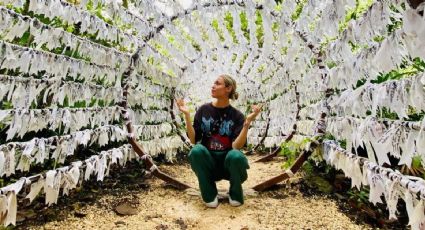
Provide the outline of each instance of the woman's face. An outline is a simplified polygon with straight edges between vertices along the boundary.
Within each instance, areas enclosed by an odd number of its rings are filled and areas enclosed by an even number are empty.
[[[227,98],[231,91],[231,86],[226,87],[225,84],[224,80],[220,75],[214,82],[211,89],[211,96],[214,98]]]

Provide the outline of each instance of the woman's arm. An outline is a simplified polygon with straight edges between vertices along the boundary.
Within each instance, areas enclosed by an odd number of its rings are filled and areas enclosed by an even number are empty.
[[[240,133],[237,138],[233,141],[232,146],[233,149],[240,149],[245,145],[247,137],[248,130],[251,122],[247,120],[246,120],[243,125],[243,127]]]
[[[178,108],[184,115],[184,117],[186,125],[187,134],[189,139],[192,144],[195,144],[195,131],[191,122],[190,115],[190,113],[187,107],[186,107],[183,99],[177,99],[176,101]]]
[[[248,115],[244,122],[243,127],[240,133],[237,138],[233,141],[232,146],[233,149],[240,149],[245,145],[247,137],[248,130],[251,124],[251,123],[261,111],[262,106],[257,105],[253,105],[252,108],[252,113]]]
[[[195,144],[195,131],[191,122],[190,117],[190,113],[186,113],[184,114],[185,118],[187,133],[191,143],[194,144]]]

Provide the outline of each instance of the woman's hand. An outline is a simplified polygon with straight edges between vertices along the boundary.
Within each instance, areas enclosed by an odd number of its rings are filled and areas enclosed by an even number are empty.
[[[239,136],[233,141],[232,146],[233,149],[241,149],[245,144],[246,143],[248,130],[251,123],[257,116],[261,111],[263,105],[259,104],[261,105],[251,105],[252,111],[249,115],[247,115],[241,131],[239,134]]]
[[[246,118],[246,122],[251,123],[257,116],[262,110],[262,104],[258,104],[260,105],[253,105],[251,106],[252,110],[252,111]]]
[[[177,105],[179,110],[186,115],[190,115],[190,111],[189,110],[186,106],[184,100],[180,98],[181,99],[177,99],[176,102]]]
[[[176,99],[176,103],[178,107],[178,108],[184,115],[184,119],[186,124],[187,134],[189,139],[192,144],[195,144],[195,131],[191,122],[190,113],[189,109],[187,108],[183,99],[179,98],[180,99]]]

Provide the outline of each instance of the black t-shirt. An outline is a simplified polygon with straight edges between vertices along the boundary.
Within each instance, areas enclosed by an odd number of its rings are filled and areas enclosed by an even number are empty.
[[[213,106],[212,103],[206,103],[199,108],[196,112],[193,125],[195,132],[195,143],[199,142],[210,150],[213,151],[223,151],[232,149],[232,143],[238,136],[242,130],[245,118],[241,112],[230,105],[224,108],[218,108]]]

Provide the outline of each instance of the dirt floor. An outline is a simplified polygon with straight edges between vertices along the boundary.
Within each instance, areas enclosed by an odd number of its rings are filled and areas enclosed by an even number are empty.
[[[246,201],[244,205],[236,208],[229,205],[225,197],[229,185],[227,181],[218,181],[218,187],[222,196],[219,206],[215,209],[206,208],[200,197],[196,177],[188,164],[168,165],[159,166],[161,170],[196,188],[185,191],[178,191],[156,178],[150,178],[143,181],[148,185],[144,188],[129,193],[123,190],[98,197],[92,204],[79,206],[77,211],[71,211],[62,213],[63,218],[41,223],[28,223],[20,228],[31,229],[206,229],[235,229],[239,230],[254,229],[370,229],[370,226],[353,222],[347,215],[340,211],[335,201],[324,196],[305,196],[300,190],[297,182],[301,178],[297,175],[288,183],[278,186],[272,190],[258,194],[249,188],[256,184],[281,172],[281,161],[275,161],[267,163],[253,163],[258,156],[249,156],[250,166],[248,179],[244,184],[244,190],[246,194]],[[116,206],[123,203],[133,205],[134,215],[119,215],[116,211]],[[60,210],[61,203],[55,207]]]

